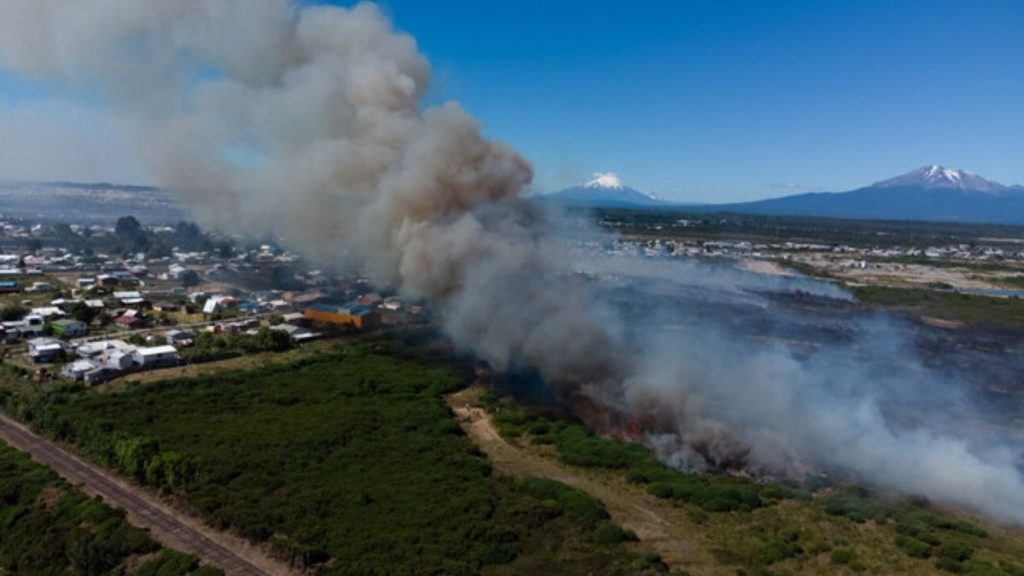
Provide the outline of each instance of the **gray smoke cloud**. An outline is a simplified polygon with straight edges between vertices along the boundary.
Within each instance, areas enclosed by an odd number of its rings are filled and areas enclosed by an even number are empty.
[[[108,107],[131,134],[155,179],[178,192],[202,222],[230,231],[278,234],[316,260],[356,270],[435,306],[452,340],[498,367],[533,367],[568,398],[586,397],[610,414],[642,416],[648,441],[668,463],[695,470],[728,466],[737,460],[750,470],[781,471],[800,464],[845,470],[863,479],[974,509],[1006,522],[1024,523],[1024,486],[1007,450],[896,421],[882,409],[894,390],[926,389],[936,377],[923,369],[889,375],[879,367],[901,364],[892,351],[905,349],[896,330],[866,324],[855,358],[839,347],[822,347],[806,355],[782,345],[758,345],[738,337],[729,323],[706,317],[700,326],[669,310],[660,323],[682,326],[682,330],[632,330],[621,311],[594,283],[577,274],[567,245],[542,214],[516,201],[533,176],[530,164],[507,146],[484,137],[478,124],[455,103],[422,109],[431,69],[410,36],[397,32],[374,4],[360,4],[348,9],[276,0],[179,0],[171,3],[130,0],[7,0],[0,4],[0,66],[16,73],[48,80]],[[590,273],[688,285],[684,291],[727,293],[770,310],[771,301],[756,295],[757,280],[695,266],[668,268],[609,261],[584,263]],[[772,289],[844,298],[836,289],[812,283],[801,288],[780,283]]]

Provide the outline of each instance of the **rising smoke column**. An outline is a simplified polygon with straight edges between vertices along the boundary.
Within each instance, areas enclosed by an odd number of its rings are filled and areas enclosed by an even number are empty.
[[[530,164],[507,146],[484,138],[477,123],[454,102],[423,110],[418,104],[428,85],[429,67],[412,38],[396,32],[374,4],[360,4],[351,9],[297,5],[285,0],[187,0],[174,2],[17,0],[0,4],[0,63],[22,73],[55,80],[70,89],[100,94],[120,112],[140,142],[151,173],[164,185],[178,192],[201,221],[223,230],[277,233],[318,261],[357,268],[376,282],[399,287],[404,294],[438,303],[453,338],[502,368],[516,361],[538,368],[550,379],[573,381],[610,369],[592,357],[591,350],[614,349],[606,325],[569,279],[560,246],[536,220],[507,205],[533,177]]]
[[[619,318],[574,277],[563,243],[538,216],[514,202],[533,174],[528,162],[505,145],[483,138],[479,126],[456,104],[420,108],[431,70],[411,37],[396,32],[374,4],[360,4],[350,9],[299,4],[286,0],[6,0],[0,4],[0,67],[50,82],[113,109],[136,140],[155,179],[178,192],[205,224],[231,231],[278,234],[318,261],[353,268],[410,296],[432,301],[454,341],[500,368],[522,366],[535,369],[567,397],[582,397],[612,413],[651,415],[647,439],[667,461],[692,469],[730,465],[738,456],[750,467],[784,468],[796,459],[850,469],[867,479],[979,509],[1006,521],[1024,522],[1024,486],[1003,451],[979,456],[959,439],[892,427],[879,412],[877,400],[856,386],[878,372],[856,364],[838,366],[846,372],[837,380],[831,351],[806,361],[784,351],[738,348],[736,335],[709,327],[684,342],[654,337],[628,342],[618,330]]]

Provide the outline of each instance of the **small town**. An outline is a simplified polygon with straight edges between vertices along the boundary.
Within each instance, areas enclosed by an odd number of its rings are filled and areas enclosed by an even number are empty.
[[[382,295],[362,279],[334,277],[315,269],[307,270],[299,256],[266,243],[239,252],[223,239],[217,249],[186,251],[170,245],[161,256],[146,252],[107,254],[73,246],[88,237],[91,242],[118,241],[117,229],[0,222],[0,242],[15,245],[0,252],[0,343],[0,357],[38,380],[62,378],[90,385],[102,384],[125,374],[220,359],[254,351],[284,350],[309,341],[355,332],[370,332],[421,321],[422,308],[408,305],[394,295]],[[201,236],[193,224],[144,228],[131,217],[122,218],[121,240],[157,245],[183,231],[194,241]]]

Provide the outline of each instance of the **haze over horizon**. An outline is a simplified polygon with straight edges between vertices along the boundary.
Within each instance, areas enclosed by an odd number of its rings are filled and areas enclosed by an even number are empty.
[[[1017,70],[1024,69],[1024,41],[1019,34],[1024,5],[1005,0],[978,4],[961,0],[815,3],[689,2],[629,11],[609,2],[544,6],[533,0],[505,7],[499,19],[488,6],[460,0],[424,4],[405,0],[380,2],[399,28],[414,35],[435,71],[425,105],[457,99],[482,122],[487,134],[523,151],[537,169],[530,192],[550,192],[583,182],[596,172],[616,172],[630,186],[672,201],[738,202],[803,192],[851,190],[931,164],[962,168],[1006,185],[1024,183],[1024,145],[1013,137],[1024,129],[1014,98],[1024,87]],[[0,67],[0,123],[7,133],[0,146],[0,179],[153,182],[100,97],[72,100],[46,84],[8,74]]]

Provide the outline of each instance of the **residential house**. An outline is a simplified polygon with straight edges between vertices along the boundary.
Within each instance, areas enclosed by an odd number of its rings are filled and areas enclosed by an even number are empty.
[[[132,330],[144,328],[147,324],[147,320],[143,317],[139,315],[127,313],[118,317],[113,321],[123,328]]]
[[[162,346],[144,347],[140,347],[135,350],[133,355],[133,359],[136,365],[142,369],[148,369],[172,366],[177,365],[179,360],[177,350],[174,346],[168,345],[160,345]]]
[[[123,372],[133,370],[136,366],[134,354],[136,348],[132,347],[131,348],[114,350],[104,354],[101,358],[105,367],[117,370]]]
[[[63,357],[66,350],[66,345],[63,341],[53,338],[42,337],[38,338],[34,338],[28,341],[28,354],[30,359],[37,364],[53,362]]]
[[[191,346],[194,342],[192,335],[181,330],[171,330],[164,333],[166,344],[181,347],[186,347]]]
[[[354,301],[340,306],[321,304],[315,304],[305,310],[306,317],[312,321],[353,327],[360,330],[375,328],[381,324],[381,313],[358,302]]]
[[[52,322],[50,325],[54,335],[63,338],[75,338],[85,336],[88,332],[88,326],[83,322],[72,319],[62,319]]]
[[[112,296],[121,304],[125,306],[137,306],[146,302],[145,300],[140,292],[136,291],[115,291]]]
[[[99,364],[91,360],[85,359],[79,359],[65,365],[62,369],[62,375],[72,380],[79,381],[84,380],[85,374],[99,368]]]
[[[48,306],[44,307],[33,308],[30,313],[33,315],[39,316],[47,320],[54,316],[61,317],[66,315],[62,309],[56,306]]]
[[[133,346],[122,340],[108,340],[104,341],[98,341],[85,343],[80,345],[76,348],[76,352],[79,357],[93,358],[97,358],[109,353],[120,350],[131,350]]]
[[[94,385],[107,382],[119,376],[123,372],[117,369],[104,366],[100,366],[84,374],[82,379],[86,384]]]
[[[279,324],[281,325],[272,326],[271,329],[286,332],[297,342],[302,342],[312,340],[320,336],[321,334],[312,331],[308,328],[289,324]]]

